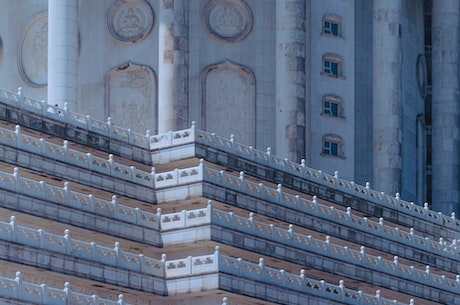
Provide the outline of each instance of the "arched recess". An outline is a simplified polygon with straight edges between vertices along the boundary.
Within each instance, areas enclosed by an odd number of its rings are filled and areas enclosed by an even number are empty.
[[[144,133],[149,129],[152,133],[156,133],[158,129],[157,79],[155,73],[150,67],[128,62],[112,69],[106,74],[105,83],[105,108],[106,116],[111,118],[111,122],[115,125],[133,130],[137,132]]]
[[[256,113],[255,90],[255,77],[251,70],[247,67],[226,60],[226,61],[206,67],[202,73],[202,117],[204,121],[204,129],[209,132],[213,132],[223,137],[229,137],[232,133],[235,137],[235,141],[247,145],[251,145],[255,146],[256,132]]]

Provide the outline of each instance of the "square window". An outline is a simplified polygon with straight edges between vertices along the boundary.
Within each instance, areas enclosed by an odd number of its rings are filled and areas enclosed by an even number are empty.
[[[325,20],[324,23],[324,33],[335,36],[339,36],[339,24],[328,20]]]
[[[323,108],[323,113],[328,115],[338,117],[339,115],[339,106],[337,103],[329,101],[324,101]]]
[[[336,62],[328,60],[325,60],[324,63],[324,70],[323,68],[324,73],[333,76],[338,77],[339,75],[339,64]]]
[[[325,155],[338,156],[338,143],[329,141],[324,141],[323,152]]]

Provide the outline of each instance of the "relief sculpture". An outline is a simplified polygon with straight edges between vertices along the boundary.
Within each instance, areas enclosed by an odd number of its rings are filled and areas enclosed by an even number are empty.
[[[252,28],[252,13],[248,6],[242,0],[212,0],[205,8],[203,14],[203,20],[206,30],[216,38],[228,42],[234,42],[242,40],[248,35]]]
[[[211,132],[227,137],[233,134],[237,142],[248,145],[255,145],[255,83],[253,74],[248,68],[226,61],[226,62],[206,68],[203,74],[203,117],[206,118],[205,129]]]
[[[157,95],[155,75],[151,69],[145,66],[137,65],[132,63],[128,63],[124,65],[113,69],[109,72],[106,80],[107,86],[106,99],[108,116],[111,117],[111,122],[115,125],[126,128],[129,126],[133,131],[145,133],[147,129],[152,132],[156,132],[157,116],[156,95]]]
[[[27,85],[37,88],[46,87],[47,83],[48,65],[48,13],[40,13],[31,20],[25,29],[19,50],[18,59],[18,67],[21,77]]]
[[[111,8],[107,21],[110,34],[117,40],[121,42],[135,43],[143,39],[151,32],[154,21],[154,16],[153,11],[149,4],[142,0],[118,0]]]

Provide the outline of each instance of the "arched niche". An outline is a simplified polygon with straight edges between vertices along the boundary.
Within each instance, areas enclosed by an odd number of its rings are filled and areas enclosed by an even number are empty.
[[[148,129],[154,134],[157,130],[158,119],[157,90],[157,82],[155,72],[149,67],[128,62],[112,69],[106,74],[105,85],[106,116],[111,118],[113,124],[121,127],[128,128],[136,132],[145,133]]]
[[[204,127],[206,131],[213,132],[222,137],[229,137],[232,133],[235,137],[235,141],[247,145],[255,145],[256,124],[255,81],[254,75],[250,69],[244,66],[233,63],[227,60],[221,63],[211,65],[205,68],[202,73],[202,117],[204,121]]]

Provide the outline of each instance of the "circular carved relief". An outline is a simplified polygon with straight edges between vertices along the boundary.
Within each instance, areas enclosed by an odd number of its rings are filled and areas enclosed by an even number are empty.
[[[108,17],[108,29],[113,38],[119,41],[124,42],[135,43],[145,38],[152,30],[154,22],[154,14],[152,9],[146,1],[140,0],[120,0],[112,5]]]
[[[26,84],[32,87],[39,88],[46,87],[47,83],[48,67],[48,14],[45,12],[34,16],[25,29],[20,45],[18,57],[18,64],[19,74]]]
[[[422,55],[419,55],[417,59],[416,72],[417,83],[420,96],[423,98],[426,98],[427,92],[427,63],[425,55],[421,54]]]
[[[208,32],[218,39],[228,42],[234,42],[242,40],[248,35],[252,28],[252,13],[249,7],[241,0],[213,0],[206,6],[203,12],[203,22]]]

